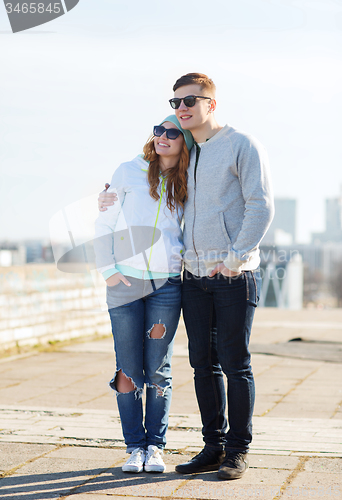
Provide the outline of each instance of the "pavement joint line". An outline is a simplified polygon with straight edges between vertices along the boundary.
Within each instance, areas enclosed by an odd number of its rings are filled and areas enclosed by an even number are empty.
[[[342,406],[342,399],[337,405],[335,409],[330,418],[332,419],[340,410]]]
[[[253,371],[254,376],[255,379],[261,375],[262,375],[268,371],[278,366],[279,364],[279,359],[278,362],[275,363],[266,368],[262,371],[257,374],[256,373],[255,375]],[[253,354],[252,352],[252,356],[253,358]]]
[[[96,341],[100,341],[112,338],[112,333],[108,334],[98,335],[90,334],[79,337],[75,337],[63,340],[51,341],[54,343],[50,344],[48,341],[44,341],[35,345],[23,344],[21,347],[29,349],[27,352],[24,352],[10,355],[6,355],[5,352],[0,349],[0,364],[2,363],[14,361],[25,358],[44,353],[52,353],[62,352],[63,354],[63,349],[74,345],[86,343]],[[78,311],[83,314],[87,312],[84,310]],[[56,324],[59,322],[57,320],[53,322]]]
[[[124,461],[125,460],[121,458],[116,461],[108,467],[98,474],[96,474],[92,476],[85,480],[82,484],[75,486],[70,490],[68,494],[63,496],[59,497],[59,500],[63,500],[76,493],[78,489],[84,486],[91,481],[95,479],[105,473],[112,468],[115,467]]]
[[[319,321],[315,322],[295,321],[260,321],[256,320],[252,323],[254,328],[280,328],[284,329],[289,328],[289,329],[296,328],[313,330],[311,329],[317,329],[322,330],[331,329],[342,330],[341,322],[323,322]]]
[[[297,476],[298,474],[304,470],[305,464],[308,460],[309,460],[310,456],[301,456],[299,459],[297,466],[295,467],[286,479],[280,488],[280,490],[278,494],[272,499],[274,500],[278,500],[282,497],[284,492]]]
[[[93,444],[91,442],[87,442],[83,444],[81,443],[60,443],[41,441],[30,441],[21,440],[14,443],[27,444],[49,445],[59,447],[76,447],[85,448],[83,447],[93,448],[110,449],[110,450],[117,449],[121,449],[125,451],[126,447],[123,441],[119,446],[105,446],[97,442]],[[14,442],[10,440],[6,441],[7,440],[1,440],[0,443],[5,443],[9,444]],[[79,438],[72,438],[73,441],[82,440]],[[113,440],[110,441],[113,443]],[[172,451],[174,450],[169,450]],[[0,477],[1,479],[1,474]]]
[[[18,465],[13,468],[2,473],[0,473],[0,479],[13,475],[16,471],[20,469],[24,466],[30,463],[34,462],[39,459],[42,458],[56,450],[61,448],[65,446],[59,444],[55,444],[53,449],[50,450],[38,456],[32,458]]]
[[[268,413],[276,408],[278,404],[282,402],[285,398],[301,385],[302,383],[319,370],[320,366],[318,366],[303,378],[294,384],[292,388],[277,401],[275,403],[273,407],[272,408],[267,410],[261,414],[261,417],[265,416]]]
[[[193,378],[190,379],[183,383],[173,387],[173,389],[174,391],[179,389],[183,387],[189,383],[193,383]]]
[[[106,391],[106,392],[94,397],[94,398],[86,400],[79,402],[80,406],[82,404],[90,403],[89,402],[95,401],[95,400],[108,395],[108,391]]]
[[[32,356],[33,355],[38,355],[38,353],[33,351],[26,353],[18,354],[6,357],[0,357],[0,364],[8,362],[15,361],[19,359],[21,359]],[[1,350],[0,353],[1,355]]]
[[[189,476],[189,479],[184,479],[172,492],[171,496],[167,497],[168,498],[164,500],[174,500],[174,496],[176,492],[192,480],[196,478],[197,476],[197,474],[192,474],[190,478]],[[183,497],[182,497],[180,498],[185,498]]]
[[[84,376],[78,379],[77,378],[77,383],[82,382],[90,378],[97,376],[97,372],[96,374],[92,374]],[[66,385],[61,387],[62,388],[55,389],[57,390],[66,388],[71,386],[75,384],[75,381]]]
[[[14,383],[0,388],[0,390],[11,388],[17,386],[21,384],[23,382],[19,381],[21,382]]]
[[[259,351],[261,352],[257,352],[253,353],[256,354],[273,357],[271,356],[287,359],[297,360],[308,361],[314,361],[322,363],[328,363],[340,365],[342,361],[338,360],[332,360],[324,359],[318,360],[317,358],[313,357],[309,357],[296,356],[291,354],[266,352],[263,352]]]

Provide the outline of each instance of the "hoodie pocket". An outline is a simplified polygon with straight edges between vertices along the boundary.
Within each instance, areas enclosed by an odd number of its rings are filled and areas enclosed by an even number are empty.
[[[224,214],[223,212],[219,212],[220,223],[222,232],[223,233],[226,240],[228,246],[232,245],[231,244],[231,240],[227,230],[226,224],[225,223]]]

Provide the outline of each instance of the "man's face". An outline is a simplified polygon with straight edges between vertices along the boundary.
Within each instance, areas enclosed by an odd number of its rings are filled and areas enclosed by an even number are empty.
[[[196,99],[196,104],[192,107],[185,106],[184,101],[182,101],[179,108],[174,111],[181,125],[184,129],[192,131],[201,126],[209,119],[210,115],[209,110],[212,102],[208,99]],[[174,92],[174,97],[181,98],[191,95],[207,97],[212,97],[206,94],[199,85],[194,84],[180,87]]]

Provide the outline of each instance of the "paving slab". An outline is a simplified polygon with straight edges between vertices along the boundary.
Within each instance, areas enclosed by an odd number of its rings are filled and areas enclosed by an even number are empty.
[[[284,498],[301,498],[299,499],[308,498],[333,499],[337,500],[342,498],[342,486],[341,475],[322,471],[318,474],[317,472],[308,472],[304,471],[298,473],[289,486],[284,490]]]
[[[47,456],[39,457],[34,461],[24,465],[11,476],[0,480],[0,490],[1,498],[55,498],[61,495],[77,494],[98,495],[110,495],[142,497],[157,495],[161,498],[169,497],[182,498],[198,498],[199,493],[204,498],[224,498],[226,494],[243,496],[251,493],[251,489],[257,494],[261,487],[264,498],[271,498],[275,488],[279,488],[293,468],[297,466],[298,458],[288,457],[251,456],[251,468],[243,479],[235,484],[218,481],[215,473],[210,473],[187,476],[177,474],[173,471],[175,464],[188,460],[191,455],[175,453],[166,453],[164,458],[168,468],[165,474],[149,474],[129,475],[122,472],[120,466],[127,457],[123,450],[100,449],[72,447],[54,448]]]
[[[134,474],[126,474],[121,471],[121,467],[116,467],[111,469],[90,481],[85,485],[78,489],[78,493],[93,493],[97,491],[106,492],[107,495],[134,496],[141,496],[146,497],[155,496],[159,498],[170,497],[184,482],[184,478],[174,471],[174,466],[169,465],[163,474],[152,473]]]
[[[98,500],[104,498],[102,499],[118,500],[122,500],[123,498],[122,496],[110,495],[110,497],[105,493],[97,492],[96,494],[88,493],[77,494],[77,493],[72,495],[72,500]],[[138,496],[125,496],[124,499],[127,500],[142,500],[146,498],[146,497]],[[157,498],[151,497],[147,497],[149,498],[149,500],[160,500]]]
[[[316,360],[323,361],[327,361],[335,363],[342,363],[342,342],[308,341],[302,340],[300,341],[296,341],[280,342],[276,344],[263,344],[251,343],[250,348],[250,352],[255,353],[282,356],[292,358]]]
[[[245,497],[250,498],[254,496],[261,496],[264,498],[273,498],[275,492],[279,485],[284,483],[290,472],[284,470],[250,469],[239,481],[223,481],[218,479],[215,474],[210,473],[200,474],[196,475],[191,481],[187,481],[183,486],[173,493],[172,497],[177,498],[190,498],[213,499],[223,499],[231,497]]]
[[[292,470],[296,468],[298,464],[299,458],[294,456],[280,456],[261,454],[249,453],[249,465],[250,469],[256,468],[263,469],[281,469]]]
[[[44,445],[36,444],[32,445],[24,443],[12,443],[0,442],[0,474],[3,474],[12,470],[29,461],[52,451],[56,448],[54,445]]]
[[[338,458],[333,460],[325,458],[310,458],[305,464],[304,471],[309,472],[319,473],[321,472],[337,474],[342,474],[342,459]]]
[[[193,386],[193,371],[189,365],[185,328],[181,322],[177,332],[173,361],[173,395],[165,460],[167,467],[166,474],[123,474],[120,467],[127,458],[115,398],[107,385],[115,368],[112,337],[76,343],[53,351],[14,357],[0,360],[0,500],[66,498],[82,500],[102,499],[179,498],[184,499],[261,498],[275,500],[282,498],[342,498],[339,487],[342,467],[342,387],[336,382],[342,379],[342,363],[332,363],[317,354],[317,359],[300,359],[281,351],[289,339],[299,336],[306,340],[302,344],[341,342],[342,326],[342,311],[287,311],[257,309],[251,340],[263,351],[277,354],[252,354],[257,393],[254,419],[254,437],[250,452],[250,469],[241,480],[229,482],[217,480],[216,472],[186,476],[175,473],[174,466],[190,458],[202,448],[201,423]]]
[[[20,438],[25,442],[64,444],[72,444],[78,441],[99,446],[111,446],[113,442],[124,447],[124,442],[118,412],[93,410],[67,409],[62,410],[57,408],[35,408],[25,407],[7,408],[0,405],[0,441],[9,442]],[[276,450],[286,452],[309,452],[316,454],[328,452],[342,457],[342,421],[329,419],[313,419],[261,417],[254,417],[254,438],[251,447],[251,451],[262,451],[266,453],[270,453]],[[177,415],[171,414],[168,435],[167,449],[180,449],[185,450],[189,447],[199,450],[203,447],[200,416],[196,414],[190,415]]]
[[[107,453],[103,453],[103,450],[78,448],[60,449],[56,448],[47,455],[38,457],[22,465],[11,475],[0,479],[0,494],[1,498],[26,498],[27,495],[33,495],[32,498],[50,498],[59,497],[70,493],[74,488],[83,484],[88,480],[104,472],[109,468],[119,463],[122,464],[125,458],[122,451],[112,450],[106,450]]]

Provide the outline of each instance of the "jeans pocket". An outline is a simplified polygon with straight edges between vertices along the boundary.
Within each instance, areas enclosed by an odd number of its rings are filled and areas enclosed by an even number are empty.
[[[261,279],[259,271],[244,271],[244,275],[246,282],[246,288],[247,300],[252,306],[256,307],[259,300],[260,294],[261,283]]]
[[[180,285],[182,284],[181,275],[176,275],[178,276],[170,276],[167,280],[168,283],[174,285]]]
[[[243,278],[244,274],[244,271],[243,271],[238,274],[231,276],[227,276],[224,274],[220,272],[218,272],[216,276],[219,278],[225,279],[231,281],[237,280]]]

